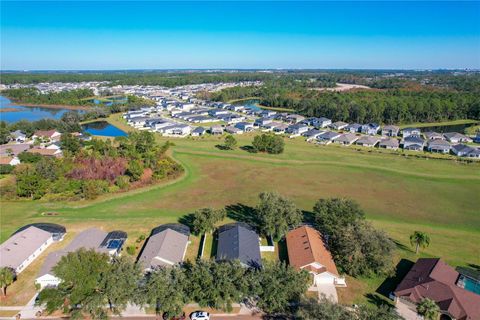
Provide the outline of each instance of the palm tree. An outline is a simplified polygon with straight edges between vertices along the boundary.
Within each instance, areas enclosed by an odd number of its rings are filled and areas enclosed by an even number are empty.
[[[424,317],[425,320],[436,320],[440,311],[440,310],[437,304],[433,300],[428,298],[424,298],[417,306],[417,313]]]
[[[430,238],[426,233],[419,231],[415,231],[410,237],[410,241],[411,245],[416,247],[416,254],[418,254],[419,248],[419,247],[426,248],[430,243]]]
[[[0,269],[0,285],[2,288],[3,297],[4,296],[6,296],[6,290],[8,286],[12,284],[14,279],[14,275],[11,269],[4,267]]]

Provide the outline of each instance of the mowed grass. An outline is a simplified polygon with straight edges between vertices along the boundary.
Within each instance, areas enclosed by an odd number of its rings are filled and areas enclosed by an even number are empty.
[[[81,201],[69,203],[51,203],[40,201],[5,201],[1,202],[0,229],[0,238],[2,242],[18,228],[28,223],[44,221],[59,223],[74,231],[94,225],[107,230],[121,229],[130,233],[127,245],[136,244],[138,254],[141,246],[134,241],[142,234],[148,236],[152,228],[164,223],[177,222],[185,215],[203,207],[219,208],[230,205],[241,204],[254,207],[258,200],[258,194],[263,191],[276,191],[290,198],[304,211],[311,211],[314,204],[319,198],[334,197],[349,197],[358,201],[374,225],[388,233],[398,244],[395,260],[406,259],[413,261],[417,258],[409,246],[408,237],[415,230],[425,231],[431,236],[432,242],[419,256],[440,256],[453,265],[480,264],[480,200],[480,163],[468,164],[451,160],[419,159],[411,155],[348,147],[318,146],[306,143],[302,138],[286,139],[286,151],[280,155],[271,155],[250,153],[241,149],[222,151],[215,147],[223,142],[222,136],[205,138],[168,139],[175,143],[171,155],[185,167],[185,174],[177,180],[123,194],[107,195],[94,201]],[[362,279],[349,278],[350,286],[339,293],[343,303],[368,301],[367,294],[376,291],[384,278]],[[199,249],[199,238],[193,236],[186,257],[194,260]],[[240,147],[251,144],[252,135],[236,136]],[[33,280],[40,264],[30,270],[29,282]],[[207,239],[206,255],[212,250],[211,234]],[[44,212],[55,212],[54,216],[43,216]],[[161,142],[168,140],[159,136]]]

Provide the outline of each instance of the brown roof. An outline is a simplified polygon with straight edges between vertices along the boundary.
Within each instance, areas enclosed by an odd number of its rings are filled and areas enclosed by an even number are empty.
[[[456,285],[459,275],[457,271],[438,258],[420,258],[415,264],[395,290],[394,293],[397,297],[401,297],[416,303],[420,302],[423,298],[429,298],[435,301],[443,312],[447,312],[455,318],[461,320],[480,319],[480,296],[474,293],[461,288]]]
[[[36,148],[35,148],[33,148],[27,151],[27,152],[39,154],[45,156],[58,156],[61,152],[57,149]]]
[[[50,130],[39,130],[34,133],[35,136],[46,137],[51,138],[57,131],[54,129]]]
[[[324,266],[324,268],[317,269],[310,266],[306,269],[312,272],[319,273],[327,271],[338,276],[338,272],[330,252],[326,247],[319,232],[311,227],[303,226],[289,232],[286,237],[289,261],[292,266],[299,269],[315,262]]]
[[[13,157],[0,157],[0,165],[9,165],[10,163],[13,159]]]

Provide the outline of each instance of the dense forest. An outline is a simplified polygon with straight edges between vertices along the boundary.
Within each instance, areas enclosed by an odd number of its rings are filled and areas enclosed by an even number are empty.
[[[300,84],[306,87],[333,87],[336,82],[365,85],[375,88],[387,89],[420,86],[435,88],[447,88],[460,91],[480,92],[480,73],[476,72],[440,70],[436,71],[375,70],[299,70],[235,71],[231,70],[222,72],[192,71],[139,71],[67,72],[34,72],[30,73],[16,72],[1,72],[0,83],[5,84],[35,84],[45,82],[71,82],[94,81],[108,81],[110,85],[157,85],[169,87],[191,84],[248,81],[257,81],[272,82],[277,84],[294,83]]]
[[[1,184],[0,195],[4,198],[22,198],[39,199],[47,197],[51,200],[69,200],[92,199],[104,193],[120,191],[152,183],[166,178],[178,176],[184,169],[165,154],[171,144],[158,145],[152,132],[133,132],[126,137],[117,137],[115,141],[95,139],[88,141],[82,141],[70,134],[63,134],[60,143],[65,157],[59,159],[44,157],[24,151],[18,156],[22,163],[11,169],[14,177],[13,182]],[[5,172],[6,167],[1,170]]]
[[[148,105],[154,105],[153,101],[130,95],[127,96],[125,101],[119,100],[110,106],[99,105],[94,103],[93,99],[99,97],[95,97],[91,89],[79,89],[57,92],[41,93],[37,88],[19,88],[17,89],[10,89],[4,90],[0,93],[16,102],[32,104],[68,105],[73,106],[105,107],[105,109],[109,109],[113,112],[120,112]]]
[[[210,95],[211,100],[224,101],[248,97],[258,97],[260,104],[271,107],[291,108],[297,112],[306,116],[327,117],[337,121],[341,121],[362,123],[375,122],[385,124],[420,122],[430,122],[459,119],[480,119],[480,99],[478,94],[467,92],[459,92],[452,90],[417,90],[399,89],[377,90],[355,90],[347,92],[331,92],[311,90],[307,88],[266,85],[262,87],[240,87],[232,88]]]

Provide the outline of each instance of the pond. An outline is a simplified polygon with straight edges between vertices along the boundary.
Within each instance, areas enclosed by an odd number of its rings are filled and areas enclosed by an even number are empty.
[[[125,136],[128,134],[127,133],[120,129],[112,125],[106,121],[95,121],[97,122],[93,122],[82,125],[82,127],[84,131],[89,133],[94,136],[101,136],[114,137]]]
[[[257,104],[259,104],[259,100],[257,99],[253,99],[251,100],[244,100],[233,103],[234,105],[238,105],[243,106],[247,108],[255,111],[259,111],[263,109]]]
[[[438,126],[434,126],[424,127],[420,128],[422,132],[431,132],[444,133],[453,132],[464,133],[465,129],[472,126],[477,125],[476,123],[469,123],[465,124],[458,124],[450,125]]]
[[[53,108],[37,107],[29,107],[18,105],[12,105],[11,100],[3,96],[0,96],[0,120],[9,123],[20,121],[20,120],[35,121],[43,119],[60,119],[63,114],[72,110],[64,109]],[[1,109],[8,109],[8,111],[1,111]],[[81,110],[76,112],[82,112]]]

